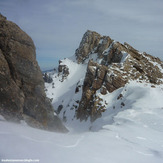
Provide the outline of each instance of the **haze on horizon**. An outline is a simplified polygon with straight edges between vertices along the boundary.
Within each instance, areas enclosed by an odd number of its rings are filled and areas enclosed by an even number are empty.
[[[41,69],[57,67],[58,60],[63,58],[72,56],[78,47],[84,33],[89,29],[97,32],[102,35],[106,35],[119,42],[127,42],[135,48],[141,51],[144,51],[157,57],[163,60],[163,45],[162,47],[163,39],[163,1],[161,0],[111,0],[61,0],[20,0],[0,0],[0,12],[10,20],[14,22],[22,28],[27,33],[31,36],[34,41],[36,47],[37,57]]]

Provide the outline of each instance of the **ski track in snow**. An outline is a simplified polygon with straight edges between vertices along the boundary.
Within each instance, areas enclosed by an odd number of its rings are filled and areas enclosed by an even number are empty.
[[[83,135],[78,138],[74,144],[66,145],[62,145],[55,143],[51,141],[40,140],[34,139],[30,137],[28,137],[24,135],[20,135],[20,137],[25,139],[31,141],[39,143],[43,143],[54,144],[52,145],[61,147],[66,148],[73,148],[78,146],[80,142],[84,139],[84,136]]]
[[[153,154],[148,153],[144,153],[140,151],[136,151],[135,149],[135,153],[136,152],[139,154],[147,156],[153,156]]]
[[[84,139],[84,136],[82,136],[78,139],[77,139],[76,143],[71,145],[65,146],[60,146],[62,147],[69,148],[73,148],[78,146],[80,142]]]

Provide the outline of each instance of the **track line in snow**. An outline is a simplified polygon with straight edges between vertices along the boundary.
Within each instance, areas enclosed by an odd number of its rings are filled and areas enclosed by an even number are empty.
[[[134,150],[136,151],[135,152],[140,154],[143,155],[148,156],[152,156],[154,155],[150,153],[146,153],[139,151]]]
[[[21,137],[31,141],[41,143],[52,143],[55,144],[53,142],[42,140],[37,140],[27,136],[21,135],[19,136]]]
[[[135,138],[142,140],[146,140],[147,139],[143,137],[139,137],[139,136]]]
[[[70,145],[63,145],[57,144],[51,141],[39,140],[33,139],[33,138],[22,135],[20,137],[27,139],[27,140],[39,143],[46,143],[53,144],[60,147],[65,148],[73,148],[79,145],[79,144],[84,138],[84,136],[82,136],[78,139],[77,140],[74,144]]]
[[[73,148],[78,146],[80,142],[84,139],[84,136],[81,136],[76,142],[75,144],[66,146],[62,146],[62,147],[69,148]]]

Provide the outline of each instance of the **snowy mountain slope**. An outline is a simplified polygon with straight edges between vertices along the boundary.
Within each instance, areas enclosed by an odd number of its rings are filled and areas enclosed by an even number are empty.
[[[101,95],[99,92],[99,96],[103,96],[100,98],[103,98],[105,103],[107,103],[107,107],[106,105],[107,110],[102,114],[102,118],[97,119],[93,124],[94,128],[101,127],[97,124],[104,126],[108,124],[111,124],[115,122],[115,120],[117,124],[117,113],[118,115],[118,123],[122,123],[120,122],[123,121],[123,118],[128,121],[132,122],[133,121],[137,121],[137,123],[139,123],[143,125],[146,123],[150,123],[150,127],[156,123],[152,123],[156,120],[153,116],[156,110],[157,113],[160,112],[157,116],[157,121],[161,120],[160,121],[161,125],[163,125],[162,122],[163,118],[162,114],[161,114],[163,110],[163,101],[162,103],[163,95],[163,86],[158,86],[154,88],[151,87],[151,84],[141,83],[134,81],[132,81],[124,87],[117,90],[112,93],[105,95]],[[152,119],[148,122],[145,121],[146,117],[148,120],[148,117]],[[140,119],[143,117],[143,120]],[[160,126],[161,132],[162,130]],[[122,120],[121,118],[122,115]]]
[[[95,32],[91,31],[87,31],[84,35],[80,44],[73,57],[67,58],[59,62],[58,71],[47,72],[47,76],[49,76],[53,79],[53,83],[46,83],[47,92],[47,96],[52,99],[53,104],[57,114],[65,121],[68,123],[72,123],[77,118],[81,120],[85,120],[90,119],[92,122],[105,114],[104,112],[110,108],[111,111],[115,116],[117,112],[116,109],[121,108],[122,110],[127,108],[125,102],[122,100],[114,101],[111,105],[109,100],[111,93],[121,88],[124,92],[126,85],[132,81],[136,81],[140,83],[145,83],[150,84],[151,87],[156,87],[163,84],[163,64],[161,60],[143,52],[143,53],[138,51],[126,43],[122,44],[116,41],[113,41],[110,37],[106,36],[102,36]],[[118,92],[120,93],[116,96],[123,96],[123,93]]]
[[[8,123],[4,121],[0,121],[0,159],[39,159],[41,163],[63,163],[67,162],[76,163],[97,163],[101,162],[118,163],[162,163],[163,157],[163,102],[163,87],[159,86],[152,88],[150,84],[142,83],[132,82],[124,87],[117,90],[112,93],[106,95],[102,98],[108,103],[107,108],[102,117],[96,120],[92,125],[87,122],[83,122],[79,124],[79,120],[72,124],[67,123],[68,129],[71,131],[67,134],[64,134],[49,132],[32,128],[23,123],[21,125]],[[121,107],[121,102],[125,102],[125,106]],[[124,96],[119,97],[120,93]],[[110,108],[115,107],[114,111]]]

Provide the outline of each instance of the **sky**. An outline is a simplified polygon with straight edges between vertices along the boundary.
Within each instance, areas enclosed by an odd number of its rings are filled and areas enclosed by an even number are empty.
[[[27,33],[31,36],[35,44],[37,57],[38,62],[42,70],[56,67],[58,64],[58,60],[74,55],[75,51],[78,47],[84,33],[88,30],[92,30],[104,35],[109,36],[113,39],[122,43],[126,42],[128,43],[140,51],[144,51],[157,57],[163,60],[163,0],[0,0],[0,13],[18,25]]]

